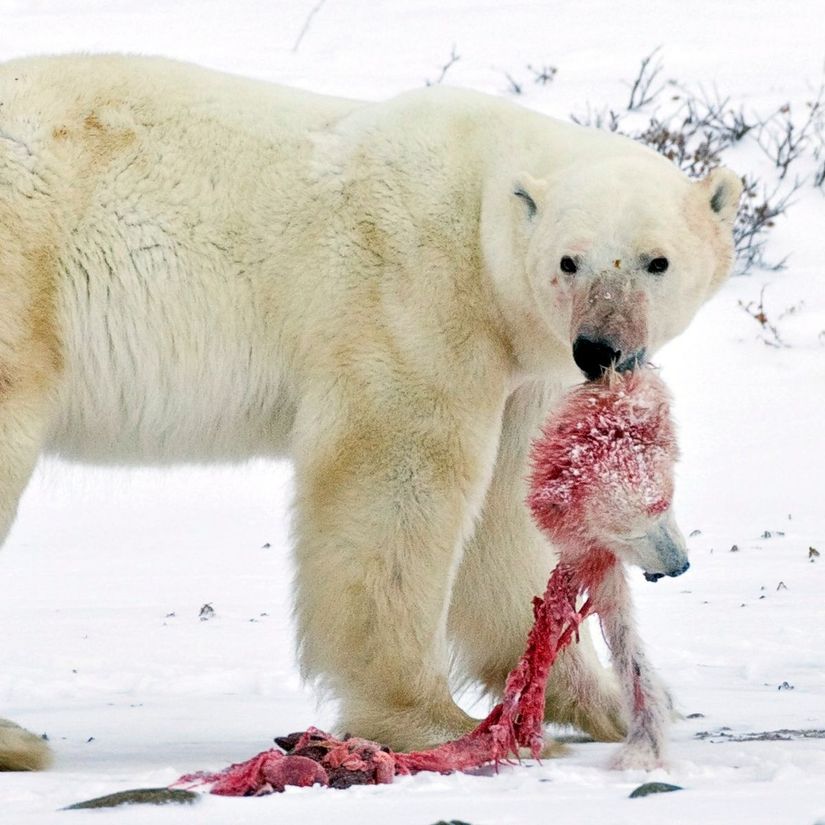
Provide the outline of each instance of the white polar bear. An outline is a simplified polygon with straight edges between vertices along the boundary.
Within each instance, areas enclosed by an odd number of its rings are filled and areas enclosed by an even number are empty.
[[[731,227],[741,185],[724,169],[692,184],[670,162],[625,138],[566,124],[478,93],[434,87],[375,104],[318,96],[158,59],[114,56],[70,56],[13,61],[0,68],[0,536],[5,535],[37,458],[43,450],[83,461],[120,463],[242,460],[252,456],[291,456],[295,464],[295,599],[303,673],[324,683],[341,704],[341,728],[404,749],[425,747],[465,732],[473,722],[453,701],[448,683],[451,652],[459,675],[496,692],[521,651],[531,620],[531,597],[542,590],[555,558],[524,507],[526,450],[556,395],[613,362],[627,369],[679,332],[728,273],[732,257]],[[624,731],[620,695],[585,638],[553,668],[547,718],[576,725],[598,738],[619,739]],[[0,768],[38,767],[46,762],[45,745],[8,725],[0,728]]]

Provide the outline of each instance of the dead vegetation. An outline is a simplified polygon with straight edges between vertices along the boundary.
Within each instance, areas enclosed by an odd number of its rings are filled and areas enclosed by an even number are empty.
[[[664,69],[659,46],[641,60],[636,76],[629,84],[629,97],[622,107],[588,105],[583,113],[570,115],[573,122],[627,135],[650,146],[674,162],[691,177],[700,178],[722,163],[724,154],[745,142],[755,142],[768,162],[769,173],[753,171],[742,176],[744,191],[734,231],[738,273],[743,274],[756,270],[776,271],[784,268],[787,259],[771,260],[766,255],[766,242],[778,219],[784,216],[801,189],[809,185],[825,190],[825,85],[806,105],[803,112],[797,115],[789,103],[766,115],[746,111],[745,107],[716,90],[692,89],[664,76]]]
[[[766,344],[776,347],[785,347],[786,345],[782,339],[776,325],[771,322],[766,311],[764,300],[765,287],[763,285],[758,301],[751,301],[747,303],[739,300],[738,305],[760,325],[762,332],[762,339]]]
[[[712,731],[702,731],[694,734],[695,739],[708,740],[713,743],[728,742],[734,742],[739,743],[757,741],[792,741],[810,739],[825,739],[825,730],[819,729],[781,729],[772,731],[752,732],[737,734],[732,733],[729,727],[722,727]],[[787,682],[783,682],[778,689],[789,689],[793,689]],[[789,685],[786,688],[782,685]]]
[[[438,75],[433,81],[428,79],[424,82],[426,86],[438,85],[442,84],[447,74],[454,64],[458,62],[462,57],[457,53],[455,44],[453,44],[451,50],[450,56],[442,66]]]

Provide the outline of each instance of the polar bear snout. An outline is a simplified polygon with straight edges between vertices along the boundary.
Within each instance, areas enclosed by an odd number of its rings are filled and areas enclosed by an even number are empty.
[[[576,364],[589,380],[598,379],[604,372],[619,361],[621,354],[610,341],[602,338],[592,338],[585,335],[578,335],[573,344],[573,357]]]
[[[628,354],[619,349],[609,338],[592,337],[585,334],[579,334],[574,340],[572,350],[575,363],[579,367],[589,380],[599,379],[604,372],[612,368],[620,372],[631,371],[640,365],[644,363],[646,353],[644,348]]]

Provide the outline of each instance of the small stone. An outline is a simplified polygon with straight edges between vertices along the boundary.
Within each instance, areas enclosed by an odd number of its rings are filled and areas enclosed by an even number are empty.
[[[210,603],[205,603],[200,609],[199,613],[199,617],[201,621],[206,621],[210,619],[215,616],[215,611],[213,607]]]
[[[686,719],[696,719],[705,718],[705,715],[703,713],[695,712],[696,713],[687,714]]]
[[[702,531],[698,529],[695,529],[690,532],[689,537],[691,538],[699,536],[702,534]]]
[[[142,804],[153,805],[180,804],[191,804],[198,798],[198,794],[184,790],[174,790],[166,788],[150,788],[146,789],[137,789],[124,791],[80,802],[68,806],[63,810],[72,810],[116,807],[126,805]]]
[[[811,545],[808,550],[808,556],[809,560],[813,561],[821,555],[819,551]]]
[[[735,544],[731,546],[730,551],[732,553],[739,552],[739,547]]]
[[[641,785],[631,792],[628,798],[639,798],[654,794],[664,793],[681,790],[684,788],[672,784],[657,782],[649,782]]]

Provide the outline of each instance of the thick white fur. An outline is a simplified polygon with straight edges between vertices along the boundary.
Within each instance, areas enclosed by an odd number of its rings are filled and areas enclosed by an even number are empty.
[[[0,66],[0,531],[4,536],[37,457],[43,450],[79,460],[116,463],[236,460],[258,455],[291,456],[296,464],[295,601],[304,674],[322,680],[341,703],[341,727],[401,748],[421,747],[463,732],[472,722],[454,703],[447,683],[452,648],[463,676],[497,691],[521,650],[531,618],[530,597],[541,591],[556,557],[528,518],[523,502],[526,447],[555,396],[580,377],[571,359],[571,341],[582,327],[607,324],[612,335],[651,350],[678,333],[728,272],[738,180],[724,169],[693,185],[664,159],[623,138],[571,126],[476,93],[432,87],[377,104],[322,97],[158,59],[78,56],[17,61]],[[617,689],[584,639],[554,668],[547,717],[574,723],[601,738],[620,738],[624,711]],[[0,766],[27,767],[14,753],[17,734],[0,731]],[[663,277],[647,275],[639,256],[668,255],[672,267]],[[583,261],[578,277],[561,274],[558,261],[566,253]]]

